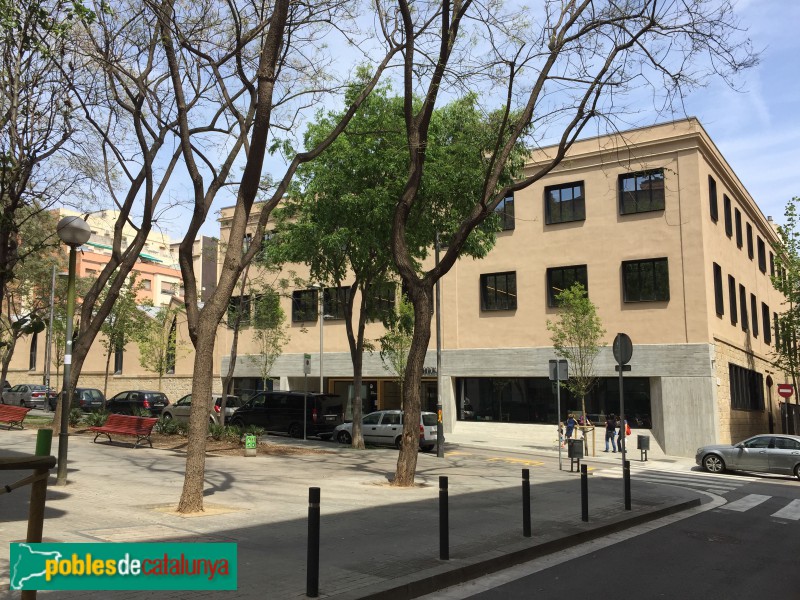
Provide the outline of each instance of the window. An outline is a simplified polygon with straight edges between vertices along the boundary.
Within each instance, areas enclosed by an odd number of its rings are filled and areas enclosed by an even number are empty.
[[[717,197],[716,182],[713,177],[709,176],[708,179],[709,187],[709,191],[710,213],[711,218],[715,223],[718,222],[718,206]]]
[[[773,278],[775,275],[775,266],[774,255],[772,251],[769,252],[769,258],[770,274]]]
[[[263,293],[255,295],[252,302],[253,316],[253,325],[260,329],[273,329],[279,327],[279,322],[283,317],[283,312],[280,306],[280,295],[274,290],[267,288]]]
[[[722,274],[721,267],[717,264],[713,262],[713,272],[715,295],[715,304],[716,314],[720,317],[724,315],[724,301],[722,285]]]
[[[736,241],[737,247],[741,249],[743,245],[742,226],[741,213],[737,207],[734,211],[735,221],[735,225]]]
[[[173,320],[170,328],[166,352],[166,367],[165,374],[174,374],[176,366],[176,334],[177,330],[176,325],[176,320]]]
[[[516,310],[517,304],[516,272],[507,272],[505,273],[485,274],[481,276],[480,281],[481,303],[481,309],[485,311],[508,310]]]
[[[376,425],[380,422],[381,413],[373,413],[363,417],[362,422],[363,425]]]
[[[664,178],[663,169],[659,169],[635,173],[619,175],[620,214],[627,214],[663,210],[665,205],[664,188]]]
[[[561,291],[569,288],[576,283],[580,283],[588,292],[587,265],[577,265],[571,266],[547,269],[547,286],[548,306],[553,307],[558,305],[556,297]]]
[[[249,325],[251,312],[251,298],[248,294],[244,296],[234,296],[230,297],[228,305],[227,324],[229,328],[234,328],[237,324],[237,318],[239,326],[244,326]]]
[[[555,186],[549,186],[545,188],[545,202],[546,224],[551,224],[583,220],[585,219],[585,198],[583,181]]]
[[[763,376],[758,372],[730,363],[729,368],[730,389],[731,397],[731,405],[733,409],[742,410],[763,410],[764,406],[763,391]]]
[[[759,269],[762,273],[766,273],[767,269],[766,258],[766,250],[764,240],[759,236],[757,239],[758,263]]]
[[[748,331],[749,329],[747,306],[747,294],[744,286],[740,284],[739,287],[739,304],[741,311],[741,327],[743,331]]]
[[[761,320],[763,325],[764,331],[764,342],[767,344],[771,344],[772,340],[770,325],[770,310],[769,306],[762,302],[761,307],[761,312],[762,316]]]
[[[746,227],[747,243],[747,249],[749,258],[752,260],[754,256],[753,241],[753,232],[751,224],[747,223]]]
[[[727,195],[723,195],[723,207],[724,211],[725,231],[726,235],[731,238],[733,234],[732,218],[731,209],[731,202]]]
[[[318,313],[318,291],[314,289],[298,290],[293,292],[292,297],[292,322],[299,322],[316,321]]]
[[[737,294],[735,278],[729,275],[728,278],[729,295],[730,315],[730,320],[732,325],[736,325],[738,321],[737,306]]]
[[[800,450],[800,442],[790,438],[774,438],[774,447],[778,449],[793,450]]]
[[[114,348],[114,374],[118,375],[122,374],[123,370],[124,350],[124,344],[116,344]]]
[[[148,291],[152,290],[151,289],[151,280],[149,279],[143,279],[142,282],[142,289]]]
[[[323,295],[323,315],[325,319],[336,320],[342,320],[346,318],[347,312],[347,303],[349,299],[351,291],[351,286],[341,286],[334,288],[325,288]]]
[[[36,360],[38,341],[38,332],[33,332],[31,339],[29,354],[29,370],[36,370]]]
[[[514,196],[513,192],[511,192],[495,207],[495,212],[499,217],[502,231],[515,230]]]
[[[371,295],[368,299],[367,306],[367,312],[368,316],[371,320],[384,321],[395,313],[395,308],[397,288],[397,284],[393,282],[386,282],[372,286]]]
[[[751,307],[751,311],[752,331],[754,337],[758,337],[759,333],[758,311],[757,310],[758,308],[756,296],[754,294],[750,294]]]
[[[401,425],[401,413],[384,413],[381,421],[381,425]]]
[[[775,342],[774,343],[776,350],[781,350],[781,341],[780,332],[779,319],[777,313],[773,311],[773,320],[774,338]]]
[[[668,264],[667,258],[654,259],[635,261],[626,261],[622,263],[624,294],[624,302],[657,301],[669,301],[669,287]]]

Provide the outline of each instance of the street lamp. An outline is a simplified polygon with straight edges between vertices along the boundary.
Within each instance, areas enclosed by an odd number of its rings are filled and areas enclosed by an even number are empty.
[[[69,427],[69,408],[72,399],[70,382],[71,374],[73,326],[73,315],[75,311],[75,289],[76,249],[89,240],[91,233],[90,227],[83,219],[73,216],[68,216],[61,219],[57,225],[57,233],[62,242],[70,246],[69,259],[66,322],[66,345],[64,359],[63,389],[61,399],[61,415],[58,451],[58,464],[56,485],[67,485],[67,458]]]

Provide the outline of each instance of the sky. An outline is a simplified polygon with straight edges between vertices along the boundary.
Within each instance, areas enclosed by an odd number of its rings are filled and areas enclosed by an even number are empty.
[[[761,51],[761,62],[740,76],[735,91],[720,80],[715,80],[706,87],[694,91],[685,101],[685,113],[698,119],[764,214],[779,223],[783,223],[785,203],[795,196],[800,196],[800,181],[797,176],[800,169],[800,37],[800,3],[795,0],[740,0],[736,5],[736,11],[755,48]],[[230,197],[216,199],[211,215],[199,233],[213,237],[219,236],[218,209],[234,204]],[[159,221],[161,226],[172,238],[181,239],[184,233],[180,225],[186,222],[177,211],[172,210]],[[657,123],[664,118],[640,113],[636,118],[640,125]]]

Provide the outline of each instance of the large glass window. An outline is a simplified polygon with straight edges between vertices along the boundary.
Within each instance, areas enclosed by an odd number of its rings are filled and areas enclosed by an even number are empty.
[[[619,178],[619,192],[620,214],[628,214],[664,210],[665,204],[664,173],[662,168],[637,173],[621,174]]]
[[[515,218],[514,193],[512,192],[502,200],[495,209],[495,213],[499,216],[501,228],[503,231],[515,229]]]
[[[576,265],[574,266],[560,267],[547,269],[547,290],[548,306],[555,307],[558,303],[556,297],[560,292],[571,287],[574,283],[580,283],[588,293],[587,265]]]
[[[710,214],[712,220],[716,223],[718,220],[718,208],[717,195],[716,182],[713,177],[709,176],[708,178],[709,188],[709,192]]]
[[[504,272],[506,273],[483,274],[480,279],[481,309],[485,311],[506,310],[515,310],[517,307],[517,297],[516,272]]]
[[[764,410],[763,383],[763,375],[755,371],[730,363],[729,366],[729,372],[731,403],[732,409],[743,410]]]
[[[551,224],[576,221],[585,219],[585,198],[583,181],[554,186],[545,187],[545,203],[546,223]]]
[[[722,273],[720,265],[713,263],[713,274],[715,293],[715,305],[716,313],[719,317],[724,315],[724,301],[723,292]]]
[[[347,304],[351,291],[351,286],[342,286],[334,288],[325,288],[323,295],[323,314],[325,319],[336,320],[342,320],[346,318],[347,310]]]
[[[669,285],[668,262],[667,257],[654,259],[631,261],[626,261],[622,263],[624,302],[663,301],[669,301]]]
[[[293,292],[292,297],[292,322],[308,322],[317,320],[318,310],[318,291],[313,289],[307,290],[298,290]]]

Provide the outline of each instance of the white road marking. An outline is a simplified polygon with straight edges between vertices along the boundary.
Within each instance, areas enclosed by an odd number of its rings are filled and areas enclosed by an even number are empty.
[[[732,502],[720,507],[722,509],[740,512],[744,512],[762,503],[771,498],[770,496],[755,494],[750,494],[736,501]]]
[[[800,500],[793,500],[783,508],[777,512],[772,515],[772,517],[790,520],[800,520]]]

